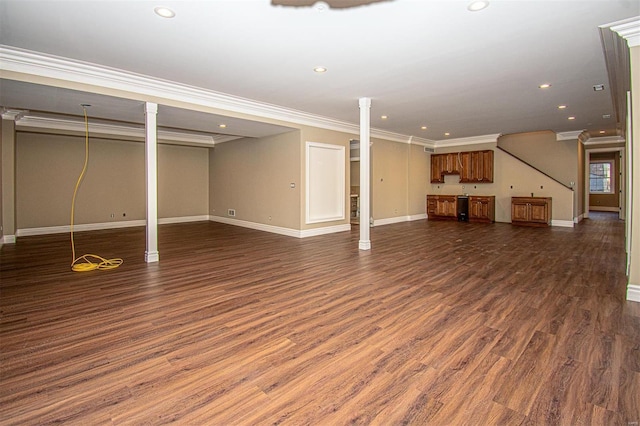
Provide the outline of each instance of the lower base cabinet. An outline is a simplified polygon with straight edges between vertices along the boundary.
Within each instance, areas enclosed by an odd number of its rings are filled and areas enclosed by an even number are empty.
[[[495,221],[495,196],[469,196],[469,209],[468,216],[470,222],[474,222],[491,223]]]
[[[511,220],[513,225],[532,226],[545,227],[551,225],[552,197],[512,197],[511,202]]]
[[[427,195],[427,215],[429,220],[457,220],[457,196],[453,195]]]

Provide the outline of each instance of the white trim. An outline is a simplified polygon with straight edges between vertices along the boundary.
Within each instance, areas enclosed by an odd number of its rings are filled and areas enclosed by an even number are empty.
[[[84,123],[80,121],[56,118],[42,117],[29,115],[21,118],[16,121],[16,129],[20,130],[33,129],[58,130],[66,132],[80,132],[84,133],[85,129]],[[158,142],[181,144],[186,143],[210,147],[215,145],[214,137],[210,135],[206,135],[162,130],[158,130]],[[145,128],[129,126],[89,122],[89,133],[94,134],[117,136],[121,136],[129,138],[145,138]]]
[[[442,140],[435,141],[434,148],[438,148],[456,146],[472,145],[481,144],[492,143],[496,143],[501,134],[491,134],[487,135],[483,135],[470,137]]]
[[[600,26],[603,28],[609,28],[613,31],[617,33],[622,37],[627,40],[627,43],[630,48],[633,47],[640,46],[640,17],[635,17],[623,20]]]
[[[636,302],[640,302],[640,285],[632,284],[628,284],[627,289],[627,300]]]
[[[408,216],[408,220],[411,221],[413,221],[427,219],[427,215],[426,213],[422,213],[420,214],[412,215]]]
[[[347,224],[324,227],[303,230],[299,230],[288,228],[247,221],[225,217],[210,215],[208,220],[215,222],[252,229],[260,231],[267,232],[298,238],[304,238],[314,236],[351,230],[351,225]]]
[[[615,212],[619,212],[621,208],[617,207],[595,206],[589,206],[589,210],[592,211],[596,211]]]
[[[78,224],[74,224],[74,232],[90,231],[123,228],[143,226],[146,224],[145,220],[132,220],[130,221],[121,221],[101,223]],[[16,232],[16,236],[18,237],[64,233],[70,233],[70,225],[63,225],[61,226],[39,227],[18,229]]]
[[[340,232],[351,231],[351,224],[343,224],[341,225],[337,225],[325,227],[308,229],[299,231],[299,238],[303,238],[322,235]]]
[[[146,263],[150,263],[159,262],[159,253],[156,249],[156,251],[150,251],[152,252],[146,251],[145,252],[145,261]]]
[[[552,220],[551,222],[551,226],[556,227],[568,227],[573,228],[574,226],[574,221],[572,220]]]
[[[577,130],[575,131],[571,131],[556,133],[556,141],[575,140],[577,139],[584,130]]]
[[[615,144],[624,143],[625,139],[620,136],[609,136],[605,137],[596,137],[594,138],[590,137],[582,142],[584,146],[595,145],[602,145]]]
[[[345,220],[345,190],[346,178],[345,171],[346,151],[343,145],[330,144],[307,141],[305,145],[305,170],[306,174],[305,209],[305,223],[307,224]],[[314,161],[314,152],[321,156],[321,161]],[[321,204],[324,210],[320,212],[316,211]],[[321,198],[325,198],[325,203],[318,202]],[[329,185],[335,182],[335,187]],[[324,196],[329,194],[328,199]]]
[[[2,243],[5,244],[15,244],[16,242],[16,235],[4,235],[1,240]],[[17,232],[16,233],[17,235]]]
[[[34,75],[62,81],[123,91],[123,97],[139,100],[151,99],[158,100],[169,100],[260,117],[359,135],[359,125],[347,122],[236,96],[138,74],[85,62],[5,45],[0,45],[0,71],[7,71],[27,75]],[[372,128],[370,136],[400,143],[417,143],[432,146],[434,141],[421,138],[412,138],[406,135]]]
[[[576,224],[582,221],[585,217],[584,213],[576,217],[574,217],[574,224]]]
[[[380,226],[397,223],[406,222],[410,220],[410,216],[398,216],[400,217],[395,217],[380,219],[374,219],[373,222],[373,226]]]
[[[142,227],[146,225],[146,220],[131,220],[129,221],[118,221],[102,223],[74,224],[74,232],[78,232],[102,230],[136,227]],[[70,225],[63,225],[61,226],[40,227],[17,229],[13,242],[15,242],[15,237],[55,234],[62,233],[70,233]],[[209,215],[199,215],[197,216],[174,217],[162,218],[158,220],[158,224],[167,224],[205,221],[209,221]]]
[[[209,215],[197,215],[193,216],[174,217],[162,218],[158,218],[158,224],[162,225],[166,224],[185,223],[205,221],[209,221]]]

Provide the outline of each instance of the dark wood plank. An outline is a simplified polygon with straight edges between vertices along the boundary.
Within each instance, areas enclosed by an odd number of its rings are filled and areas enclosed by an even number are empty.
[[[17,244],[3,246],[0,255],[0,425],[51,424],[159,424],[166,423],[227,425],[284,424],[489,424],[625,424],[640,420],[640,304],[625,301],[624,224],[607,214],[595,215],[573,229],[557,228],[534,229],[498,224],[417,221],[372,228],[372,251],[357,250],[358,231],[298,239],[209,222],[160,226],[160,264],[144,264],[144,228],[76,233],[76,248],[126,260],[118,270],[71,273],[68,235],[56,235],[19,238]]]

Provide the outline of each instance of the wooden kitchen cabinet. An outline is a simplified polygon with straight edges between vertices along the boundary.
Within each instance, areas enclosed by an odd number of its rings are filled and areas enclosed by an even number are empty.
[[[457,220],[457,196],[453,195],[427,195],[427,214],[429,220],[435,219],[436,220]]]
[[[493,174],[494,154],[493,150],[485,150],[483,151],[460,152],[460,159],[461,166],[460,175],[460,183],[493,183]]]
[[[435,154],[431,154],[431,183],[444,183],[443,162],[443,155]]]
[[[549,226],[551,222],[552,201],[551,197],[512,197],[511,219],[512,224],[530,226]]]
[[[491,223],[495,221],[495,196],[469,196],[469,209],[468,216],[470,222],[478,222]]]
[[[493,183],[493,174],[494,154],[493,150],[485,150],[483,151],[477,151],[459,152],[443,154],[431,154],[431,183],[444,183],[444,175],[460,175],[459,183]]]

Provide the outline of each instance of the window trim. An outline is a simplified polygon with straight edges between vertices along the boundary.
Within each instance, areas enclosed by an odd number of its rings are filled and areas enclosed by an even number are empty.
[[[610,169],[611,191],[607,192],[601,192],[599,191],[595,192],[591,191],[590,175],[589,178],[589,194],[596,195],[609,195],[616,194],[616,184],[615,175],[616,171],[615,166],[615,159],[599,159],[597,160],[592,160],[589,162],[589,176],[591,170],[591,165],[594,164],[606,163],[610,165]]]

